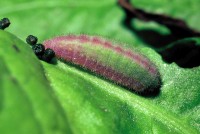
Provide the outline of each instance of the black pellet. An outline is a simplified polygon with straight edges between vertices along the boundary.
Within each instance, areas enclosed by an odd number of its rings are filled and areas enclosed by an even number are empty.
[[[8,18],[4,18],[0,20],[0,29],[4,30],[6,28],[10,25],[10,22]]]
[[[42,55],[42,60],[47,61],[45,62],[50,62],[52,59],[53,57],[54,59],[55,53],[52,49],[48,48],[44,51],[43,57]]]
[[[34,35],[30,35],[26,38],[26,42],[31,45],[35,45],[36,44],[38,40],[37,37],[33,36]]]
[[[44,45],[40,44],[36,44],[35,46],[34,44],[32,48],[34,52],[39,58],[44,54],[45,49]]]

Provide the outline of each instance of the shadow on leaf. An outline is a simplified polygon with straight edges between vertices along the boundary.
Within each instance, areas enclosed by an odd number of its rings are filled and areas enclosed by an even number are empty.
[[[171,34],[165,35],[162,34],[152,29],[141,30],[137,30],[131,23],[132,18],[131,18],[127,16],[126,17],[123,21],[123,25],[137,36],[145,43],[158,52],[162,57],[165,62],[170,63],[174,62],[179,66],[183,68],[191,68],[196,67],[200,65],[200,60],[198,60],[200,57],[200,46],[198,42],[194,39],[184,40],[185,36],[185,34],[181,34],[177,32],[174,29],[174,34],[171,30]]]

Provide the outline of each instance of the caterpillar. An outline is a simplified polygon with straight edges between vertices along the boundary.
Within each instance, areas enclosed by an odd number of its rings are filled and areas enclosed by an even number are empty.
[[[161,83],[160,74],[155,64],[154,64],[146,57],[140,52],[123,46],[98,36],[80,35],[67,35],[65,36],[61,36],[50,39],[43,42],[45,48],[49,48],[54,50],[56,57],[70,63],[80,66],[115,83],[132,90],[136,92],[141,93],[148,91],[153,91],[159,87]]]

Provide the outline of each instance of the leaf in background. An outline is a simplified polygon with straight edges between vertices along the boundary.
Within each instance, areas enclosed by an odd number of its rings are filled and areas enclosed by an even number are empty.
[[[200,89],[199,84],[200,72],[200,68],[187,69],[181,68],[174,64],[166,64],[156,52],[150,48],[144,48],[143,46],[155,47],[138,37],[137,30],[144,30],[153,29],[164,35],[170,34],[166,28],[154,23],[147,24],[137,21],[132,22],[137,31],[132,31],[126,28],[122,23],[125,17],[124,12],[117,5],[117,1],[113,0],[106,0],[98,1],[90,0],[86,2],[82,0],[75,1],[71,0],[61,1],[37,1],[28,2],[24,0],[12,1],[1,1],[0,16],[5,16],[10,18],[12,23],[8,30],[17,35],[24,40],[28,34],[32,34],[37,36],[41,41],[58,35],[72,33],[76,34],[81,33],[96,34],[101,35],[127,43],[132,47],[139,47],[158,67],[162,76],[163,83],[160,95],[154,98],[147,98],[139,96],[123,88],[87,73],[74,67],[60,62],[56,65],[52,65],[42,62],[45,69],[46,75],[50,82],[55,94],[63,108],[70,123],[69,125],[73,133],[167,133],[198,133],[200,130]],[[148,11],[165,13],[173,17],[178,17],[186,21],[194,29],[200,30],[199,21],[199,6],[200,2],[197,0],[187,0],[183,1],[177,0],[172,1],[166,0],[157,0],[149,1],[133,0],[135,5]],[[160,38],[154,38],[154,41],[160,40]],[[164,42],[168,40],[167,36]],[[149,34],[144,37],[148,38]],[[187,9],[190,5],[190,10]]]
[[[0,30],[0,81],[0,123],[1,121],[0,129],[0,133],[4,134],[13,133],[31,133],[35,134],[42,133],[65,133],[70,132],[67,119],[62,110],[56,99],[52,93],[52,89],[49,85],[47,80],[45,77],[42,66],[32,52],[31,48],[26,44],[20,40],[15,36],[7,32]]]
[[[137,8],[134,7],[129,0],[118,0],[119,5],[123,8],[126,13],[126,18],[130,20],[132,19],[136,19],[136,18],[140,20],[145,22],[149,22],[152,21],[157,23],[161,25],[163,25],[170,30],[170,32],[173,36],[177,36],[178,39],[189,37],[198,37],[200,36],[200,32],[194,30],[189,27],[188,26],[183,20],[171,17],[167,15],[163,14],[159,14],[148,12],[145,11],[145,10]]]

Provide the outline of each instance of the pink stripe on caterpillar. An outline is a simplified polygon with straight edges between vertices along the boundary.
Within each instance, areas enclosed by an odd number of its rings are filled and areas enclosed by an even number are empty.
[[[86,63],[84,65],[85,68],[92,70],[96,67],[96,70],[93,70],[98,74],[104,74],[105,76],[106,77],[111,80],[115,81],[116,83],[123,84],[124,81],[126,81],[125,87],[126,85],[132,88],[137,88],[138,90],[138,88],[142,89],[144,88],[143,84],[138,81],[125,76],[121,73],[118,72],[107,66],[103,66],[101,63],[97,63],[97,62],[93,60],[87,59]],[[75,55],[76,59],[77,60],[73,60],[74,63],[78,65],[80,65],[84,63],[86,59],[86,57],[84,56],[80,56],[80,53],[78,53]],[[56,55],[58,56],[56,57],[66,59],[69,57],[66,55],[65,54],[63,58],[63,52],[62,51],[61,54]],[[108,73],[106,73],[105,74],[105,70],[107,70]],[[133,84],[133,82],[136,83],[138,84]],[[66,49],[62,49],[63,51]]]
[[[53,38],[55,39],[45,41],[44,44],[47,48],[52,48],[55,52],[57,57],[64,59],[64,60],[83,67],[112,81],[121,85],[125,86],[138,92],[142,92],[150,88],[158,87],[160,83],[160,75],[155,65],[148,60],[145,56],[140,53],[136,51],[132,51],[126,48],[124,48],[118,44],[114,44],[107,40],[98,37],[83,35],[78,36],[74,35],[70,35],[68,36],[64,36]],[[119,65],[122,63],[122,66],[114,67],[115,63],[119,61]],[[126,67],[123,69],[131,68],[132,70],[123,71],[121,67]],[[109,59],[114,61],[107,61],[106,57],[102,57],[104,53]],[[128,66],[129,62],[131,62],[132,66]],[[108,54],[115,54],[110,57]],[[99,61],[98,58],[103,58]],[[120,62],[122,59],[124,62]],[[91,50],[90,48],[91,45]]]
[[[91,37],[87,35],[79,35],[81,36],[75,35],[67,35],[69,36],[64,36],[56,37],[54,40],[56,41],[54,42],[63,40],[66,41],[80,41],[82,43],[92,42],[94,44],[98,45],[102,45],[108,48],[121,53],[122,54],[134,59],[135,61],[136,62],[142,67],[148,70],[149,70],[150,73],[153,74],[157,73],[157,69],[156,71],[155,66],[152,66],[147,59],[143,58],[140,58],[142,57],[138,55],[129,50],[122,51],[124,50],[119,46],[118,46],[121,51],[118,50],[114,47],[116,46],[113,46],[111,42],[107,42],[107,41],[100,38],[94,36],[93,38],[93,36]]]

